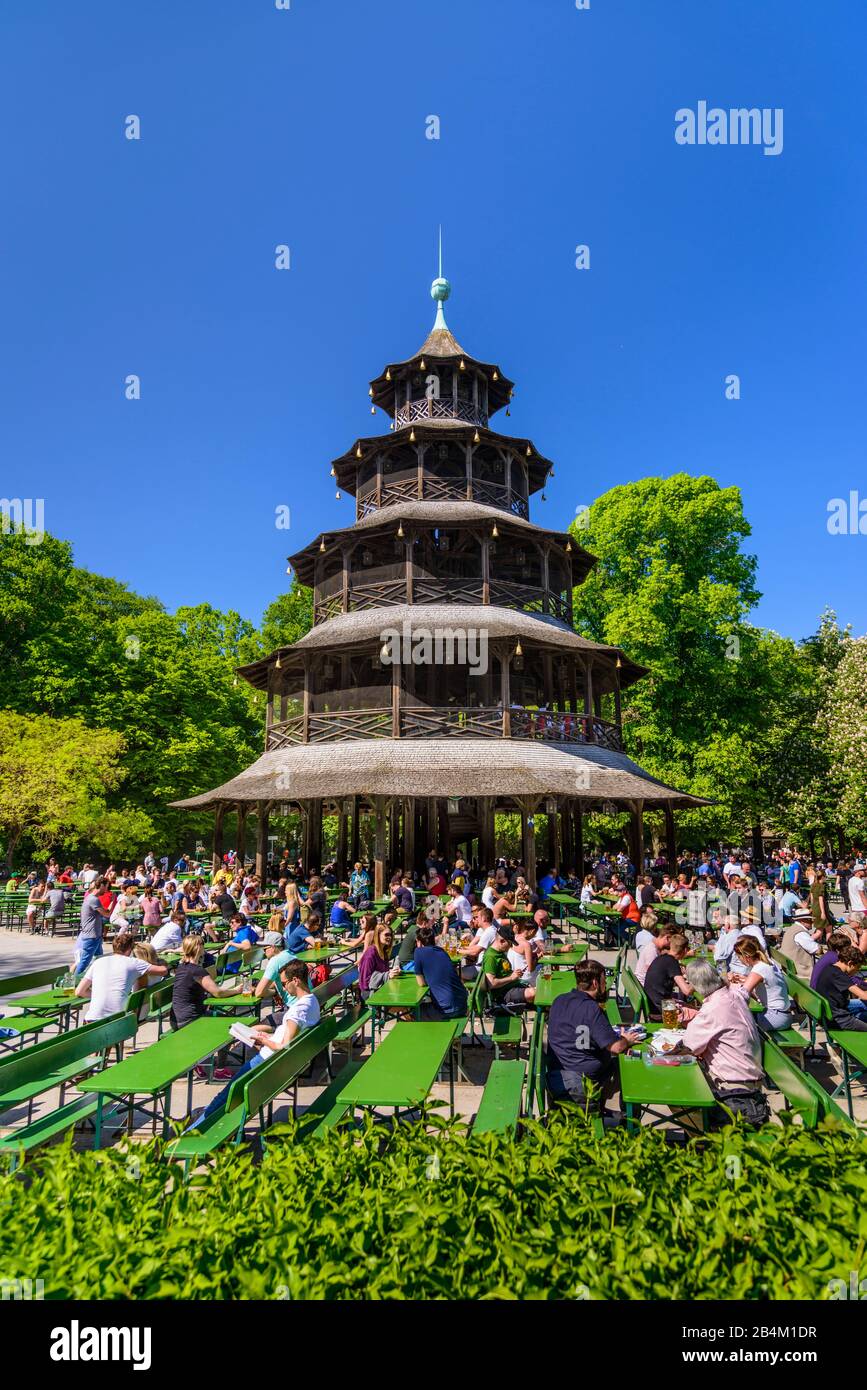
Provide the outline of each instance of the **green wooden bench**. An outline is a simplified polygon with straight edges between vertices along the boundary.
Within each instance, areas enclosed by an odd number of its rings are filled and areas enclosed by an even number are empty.
[[[496,1059],[491,1066],[472,1129],[473,1134],[486,1133],[513,1135],[520,1117],[527,1066],[523,1060],[504,1061]]]
[[[26,1125],[0,1139],[0,1152],[12,1155],[11,1168],[15,1168],[25,1153],[72,1128],[80,1121],[95,1113],[99,1097],[86,1094],[67,1104],[63,1104],[65,1087],[76,1079],[103,1068],[109,1051],[113,1048],[120,1052],[123,1042],[135,1035],[136,1021],[133,1015],[121,1014],[112,1018],[76,1029],[6,1059],[0,1062],[0,1113],[26,1103],[28,1108]],[[60,1107],[32,1121],[32,1105],[35,1097],[60,1087]]]
[[[348,1081],[355,1076],[364,1064],[360,1059],[349,1060],[329,1085],[304,1112],[302,1116],[291,1124],[271,1125],[259,1135],[263,1148],[274,1139],[281,1139],[285,1136],[290,1136],[296,1142],[315,1139],[334,1127],[345,1118],[350,1109],[349,1103],[342,1099],[341,1093]]]
[[[16,1038],[0,1039],[0,1048],[6,1051],[24,1047],[25,1039],[37,1036],[47,1028],[58,1026],[59,1020],[57,1015],[31,1015],[23,1014],[16,1016],[0,1016],[0,1028],[10,1029],[16,1034]],[[13,1006],[26,1007],[26,997],[20,999],[9,996],[25,995],[29,992],[37,991],[54,984],[62,972],[55,967],[0,979],[0,998],[7,998]]]
[[[187,1175],[193,1162],[202,1160],[227,1141],[239,1146],[243,1138],[246,1125],[254,1116],[259,1115],[260,1135],[268,1127],[274,1099],[284,1091],[293,1088],[293,1115],[297,1099],[297,1083],[321,1052],[328,1049],[341,1027],[342,1020],[335,1016],[329,1016],[311,1029],[305,1031],[288,1046],[252,1070],[238,1077],[231,1085],[223,1106],[200,1124],[167,1145],[164,1155],[169,1159],[183,1161]]]
[[[632,1008],[634,1021],[650,1021],[650,1004],[646,994],[630,967],[625,967],[623,971],[623,984],[626,998]]]
[[[785,954],[777,947],[770,947],[770,956],[783,970],[787,977],[793,977],[798,978],[795,963],[793,959]]]
[[[804,1072],[792,1062],[775,1043],[765,1038],[763,1045],[763,1068],[770,1083],[778,1089],[785,1099],[787,1109],[799,1115],[805,1128],[814,1129],[818,1123],[819,1113],[818,1099]]]

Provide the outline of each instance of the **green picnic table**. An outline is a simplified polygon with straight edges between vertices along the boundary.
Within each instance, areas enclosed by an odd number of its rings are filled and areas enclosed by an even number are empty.
[[[542,974],[537,978],[534,1002],[535,1009],[544,1009],[549,1008],[556,998],[561,995],[569,992],[575,988],[575,979],[569,971],[556,971],[547,980]]]
[[[353,1107],[394,1106],[395,1116],[403,1109],[416,1109],[423,1105],[436,1078],[445,1057],[449,1056],[451,1113],[454,1114],[454,1080],[452,1043],[463,1030],[466,1020],[461,1018],[453,1021],[414,1023],[397,1023],[378,1048],[340,1091],[339,1100]]]
[[[580,907],[580,899],[574,895],[566,892],[557,892],[548,895],[548,900],[557,904],[559,910],[557,919],[561,927],[565,918],[567,908]]]
[[[355,955],[355,951],[345,946],[343,947],[330,946],[309,949],[297,954],[295,958],[305,963],[312,964],[326,963],[343,956],[347,957]]]
[[[547,964],[563,968],[575,966],[583,960],[590,947],[584,943],[580,943],[564,951],[543,954],[540,962],[543,966]]]
[[[253,994],[243,994],[220,996],[208,996],[207,1004],[208,1010],[217,1010],[221,1013],[231,1013],[240,1010],[257,1010],[262,1001]]]
[[[157,1105],[162,1101],[163,1121],[163,1138],[168,1135],[172,1083],[188,1075],[187,1112],[192,1108],[192,1072],[194,1068],[231,1040],[230,1020],[206,1017],[196,1020],[175,1032],[167,1033],[157,1042],[82,1082],[78,1089],[89,1094],[97,1094],[99,1098],[95,1119],[94,1149],[101,1146],[104,1103],[107,1098],[131,1100],[137,1095],[150,1096],[154,1104],[153,1117],[156,1123]]]
[[[388,980],[369,996],[366,1002],[373,1012],[372,1045],[376,1048],[376,1024],[379,1017],[380,1032],[385,1023],[379,1011],[392,1008],[412,1009],[418,1019],[419,1005],[428,992],[428,986],[422,984],[414,972],[405,972]]]
[[[621,1096],[626,1111],[628,1131],[633,1134],[643,1109],[654,1117],[652,1128],[668,1121],[678,1112],[699,1110],[704,1130],[707,1112],[717,1104],[699,1063],[695,1062],[680,1066],[644,1065],[643,1056],[649,1044],[640,1045],[642,1057],[634,1058],[623,1052],[619,1057]],[[658,1112],[657,1106],[666,1106],[672,1114],[663,1115]],[[654,1031],[654,1025],[649,1025],[650,1031]]]
[[[68,1028],[71,1012],[80,1010],[88,1004],[89,998],[75,996],[75,992],[61,989],[54,989],[37,994],[30,994],[10,1002],[21,1008],[24,1013],[42,1016],[61,1015],[61,1032]]]

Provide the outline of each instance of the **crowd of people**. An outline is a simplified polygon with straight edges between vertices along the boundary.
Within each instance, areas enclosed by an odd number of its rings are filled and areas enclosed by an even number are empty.
[[[319,1017],[314,987],[328,976],[328,964],[299,962],[298,955],[328,943],[356,958],[358,996],[365,1001],[391,977],[414,971],[427,986],[421,1017],[450,1020],[467,1014],[469,990],[481,975],[488,1010],[519,1011],[534,1004],[542,954],[552,951],[552,894],[567,893],[583,906],[604,905],[605,946],[635,948],[634,973],[648,1000],[651,1019],[662,1019],[675,1007],[686,1050],[700,1058],[719,1104],[757,1124],[768,1116],[761,1084],[761,1035],[789,1029],[798,1018],[785,971],[771,950],[789,958],[798,977],[827,999],[835,1027],[867,1031],[867,864],[858,852],[834,865],[806,861],[794,850],[775,851],[759,866],[737,850],[680,855],[674,865],[648,855],[637,869],[624,853],[599,853],[580,873],[543,866],[535,885],[517,860],[503,857],[486,873],[459,856],[451,863],[434,847],[420,868],[393,872],[384,901],[373,905],[371,869],[359,860],[342,879],[333,863],[309,873],[286,852],[260,877],[230,852],[214,873],[183,854],[173,865],[149,853],[135,868],[62,867],[52,858],[44,870],[8,878],[7,891],[26,890],[30,930],[41,931],[72,908],[80,914],[74,965],[88,1023],[119,1011],[133,991],[168,975],[164,953],[175,953],[171,1022],[176,1029],[203,1015],[214,995],[238,992],[244,956],[260,945],[264,971],[253,992],[270,1010],[256,1032],[252,1068]],[[632,1030],[612,1027],[603,1011],[609,986],[605,964],[589,958],[575,968],[575,988],[555,999],[549,1013],[546,1081],[553,1100],[608,1100],[617,1087],[617,1056],[636,1040]],[[219,952],[233,949],[239,958],[216,984],[212,967]],[[107,932],[114,937],[110,956],[102,950]]]

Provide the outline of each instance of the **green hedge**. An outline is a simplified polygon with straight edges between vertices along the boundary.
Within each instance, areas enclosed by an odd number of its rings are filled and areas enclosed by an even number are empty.
[[[829,1280],[863,1270],[867,1237],[867,1144],[862,1136],[776,1127],[760,1137],[737,1131],[711,1138],[703,1148],[667,1146],[659,1134],[612,1132],[599,1140],[573,1119],[529,1127],[518,1142],[469,1135],[458,1124],[334,1133],[316,1145],[272,1146],[261,1163],[248,1152],[223,1153],[208,1171],[184,1185],[179,1171],[142,1146],[81,1154],[57,1147],[30,1161],[20,1173],[0,1175],[0,1275],[44,1280],[45,1298],[299,1298],[826,1299]]]

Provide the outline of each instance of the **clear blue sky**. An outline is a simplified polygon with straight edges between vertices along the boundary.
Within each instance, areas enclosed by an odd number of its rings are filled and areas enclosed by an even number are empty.
[[[45,497],[47,529],[74,542],[76,561],[175,605],[207,601],[257,619],[285,582],[284,557],[322,528],[351,523],[352,501],[336,501],[327,463],[372,427],[366,384],[388,360],[413,354],[432,325],[436,224],[444,223],[449,325],[468,352],[499,363],[518,385],[509,428],[532,437],[558,469],[534,520],[563,526],[578,506],[621,481],[684,470],[742,487],[764,596],[757,619],[797,638],[813,631],[825,603],[861,631],[867,630],[867,537],[827,535],[827,500],[856,488],[865,499],[865,50],[867,7],[852,0],[594,0],[584,13],[567,0],[295,0],[284,13],[269,0],[3,1],[0,23],[4,214],[0,226],[0,481],[3,495]],[[775,158],[748,147],[682,147],[674,142],[675,110],[698,104],[784,108],[784,152]],[[574,269],[575,244],[591,245],[591,271]],[[276,244],[291,245],[292,270],[274,270]],[[126,374],[142,377],[142,400],[124,400]],[[724,377],[741,376],[741,400],[725,400]],[[275,507],[291,506],[291,532],[275,529]],[[127,115],[141,117],[141,141],[123,138]],[[425,139],[427,115],[441,117],[441,140]]]

